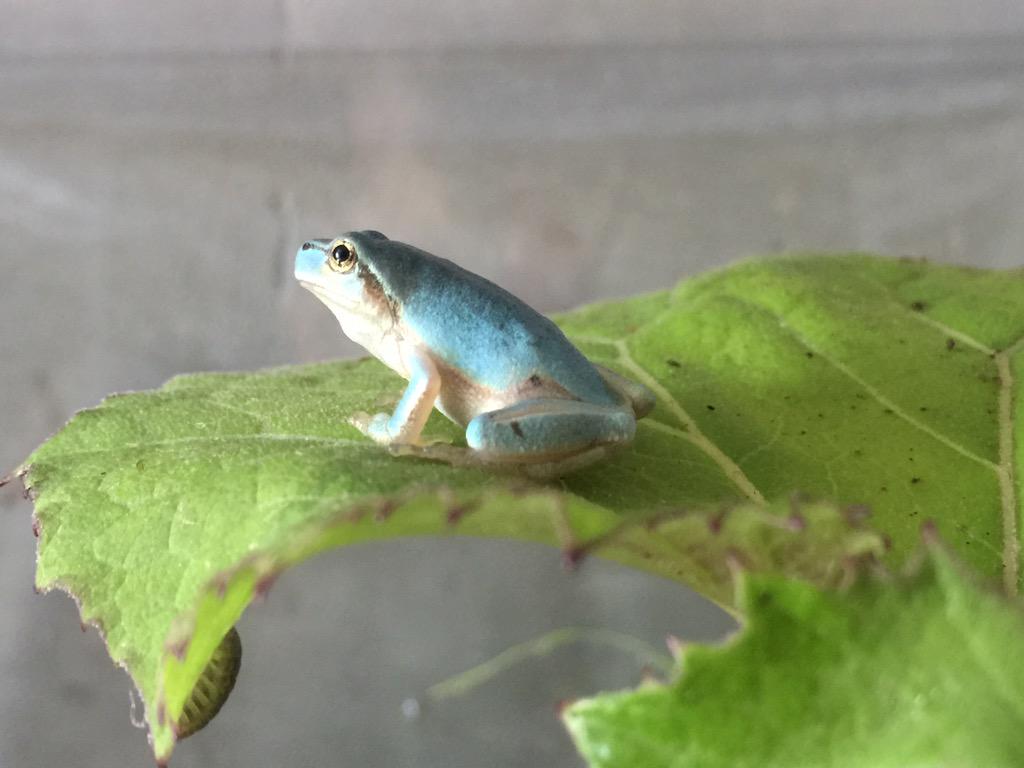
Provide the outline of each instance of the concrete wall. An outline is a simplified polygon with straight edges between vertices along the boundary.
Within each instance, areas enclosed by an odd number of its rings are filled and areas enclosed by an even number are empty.
[[[645,3],[440,0],[436,2],[168,2],[0,0],[0,436],[0,467],[12,467],[71,414],[111,391],[155,386],[179,371],[262,367],[354,353],[323,309],[290,280],[290,254],[303,239],[351,228],[373,227],[462,261],[549,312],[598,298],[660,288],[687,274],[757,251],[785,248],[872,249],[994,266],[1020,264],[1024,229],[1024,8],[1010,0],[739,3],[704,0]],[[578,623],[614,627],[658,644],[667,631],[696,640],[719,636],[731,625],[725,617],[676,586],[598,562],[568,577],[551,550],[501,543],[411,541],[346,551],[300,567],[242,621],[247,658],[237,693],[213,726],[180,749],[175,765],[578,765],[550,710],[556,700],[634,681],[638,666],[614,652],[574,647],[549,660],[526,663],[468,698],[404,723],[399,704],[441,678],[552,628]],[[146,765],[147,745],[128,723],[128,680],[110,666],[96,633],[82,635],[70,600],[33,596],[29,506],[8,488],[0,492],[0,767]]]
[[[923,40],[1014,35],[1024,31],[1024,16],[1016,0],[869,0],[853,3],[840,0],[774,0],[765,3],[740,0],[649,0],[639,3],[604,0],[435,0],[429,3],[407,0],[246,0],[158,2],[132,2],[128,0],[3,0],[0,4],[0,54],[31,58],[57,54],[100,55],[131,53],[150,55],[160,52],[238,53],[247,51],[386,50],[409,48],[479,48],[515,46],[599,44],[621,46],[733,41],[787,43],[797,40]]]

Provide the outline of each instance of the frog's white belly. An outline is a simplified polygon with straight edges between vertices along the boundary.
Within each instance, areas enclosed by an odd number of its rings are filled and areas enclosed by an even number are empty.
[[[382,324],[379,318],[337,312],[336,316],[346,336],[364,348],[379,360],[407,380],[410,374],[403,348],[410,347],[409,342],[396,327],[390,324]]]

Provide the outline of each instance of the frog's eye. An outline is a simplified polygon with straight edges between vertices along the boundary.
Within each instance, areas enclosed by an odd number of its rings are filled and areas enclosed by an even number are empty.
[[[336,244],[331,251],[328,262],[330,267],[335,271],[344,273],[352,270],[356,263],[356,255],[355,248],[348,242],[343,241]]]

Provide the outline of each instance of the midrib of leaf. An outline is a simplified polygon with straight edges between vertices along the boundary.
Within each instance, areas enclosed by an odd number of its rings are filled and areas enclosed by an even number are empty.
[[[1016,596],[1019,590],[1021,548],[1019,537],[1018,517],[1020,513],[1017,498],[1017,482],[1014,464],[1013,416],[1014,410],[1012,358],[1024,342],[1023,336],[1008,344],[1004,350],[998,351],[979,341],[968,334],[919,312],[908,312],[901,303],[893,299],[892,304],[900,309],[906,316],[931,327],[993,360],[996,364],[999,384],[997,425],[998,423],[998,464],[983,460],[996,473],[1000,489],[1000,500],[1003,540],[1003,586],[1007,596]],[[892,290],[880,282],[872,280],[875,285],[892,299]]]
[[[1024,336],[1005,349],[994,354],[999,377],[998,417],[999,429],[999,464],[996,470],[999,479],[1003,517],[1004,551],[1004,588],[1008,595],[1016,595],[1018,588],[1021,550],[1018,534],[1018,504],[1016,496],[1017,484],[1014,468],[1014,436],[1013,432],[1014,398],[1014,382],[1011,359],[1024,342]]]

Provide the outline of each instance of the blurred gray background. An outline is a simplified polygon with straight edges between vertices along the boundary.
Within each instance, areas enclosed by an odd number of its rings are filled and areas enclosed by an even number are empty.
[[[291,255],[302,239],[371,227],[461,261],[546,310],[668,286],[679,278],[752,252],[783,249],[869,249],[985,265],[1020,265],[1024,226],[1024,8],[1018,0],[777,0],[655,0],[644,2],[517,0],[223,0],[0,0],[0,469],[10,469],[75,411],[112,391],[153,387],[177,372],[267,366],[354,354],[329,314],[291,281]],[[578,624],[615,628],[658,645],[669,632],[694,641],[722,637],[732,626],[727,617],[682,588],[602,562],[565,574],[554,550],[499,542],[405,541],[327,555],[291,573],[241,623],[247,656],[235,694],[213,725],[177,750],[174,766],[580,766],[554,715],[556,701],[637,681],[640,664],[617,651],[578,645],[520,665],[460,701],[425,708],[414,723],[402,719],[401,702],[448,676],[551,629]],[[149,766],[146,739],[129,725],[128,678],[110,665],[96,632],[81,633],[71,600],[33,595],[30,507],[11,487],[0,491],[0,767]]]

